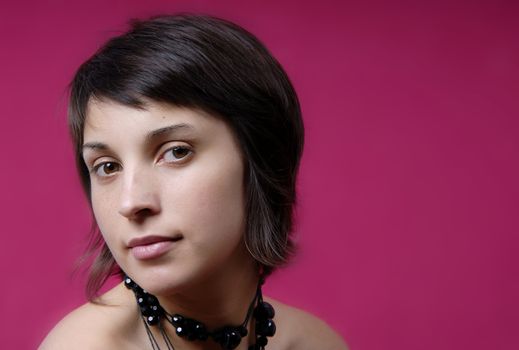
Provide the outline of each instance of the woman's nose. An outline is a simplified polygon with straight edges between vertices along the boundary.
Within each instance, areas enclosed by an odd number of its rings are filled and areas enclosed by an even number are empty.
[[[132,173],[126,173],[123,181],[120,202],[119,213],[123,216],[131,220],[141,220],[148,216],[155,215],[160,212],[160,204],[159,195],[152,180],[152,177],[142,172],[138,173],[134,172]]]

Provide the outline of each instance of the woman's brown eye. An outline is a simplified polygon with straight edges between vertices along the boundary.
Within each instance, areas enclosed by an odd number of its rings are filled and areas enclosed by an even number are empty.
[[[102,177],[111,175],[119,170],[120,170],[120,165],[114,162],[107,162],[97,165],[94,169],[97,175]]]
[[[164,154],[164,161],[169,163],[170,162],[177,162],[181,160],[187,156],[192,152],[189,148],[181,146],[177,146],[167,150]]]

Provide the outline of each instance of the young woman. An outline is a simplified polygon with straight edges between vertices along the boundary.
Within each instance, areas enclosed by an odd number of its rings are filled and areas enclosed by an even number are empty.
[[[207,16],[176,15],[135,22],[128,33],[112,39],[78,69],[71,87],[69,118],[80,176],[92,207],[97,227],[92,251],[98,252],[87,285],[91,301],[71,313],[56,326],[39,349],[346,349],[342,339],[321,321],[306,313],[262,296],[261,284],[271,271],[286,262],[292,252],[291,232],[296,176],[303,145],[303,128],[297,96],[283,69],[256,38],[237,25]],[[123,282],[100,297],[96,294],[109,276],[115,273],[121,274]]]

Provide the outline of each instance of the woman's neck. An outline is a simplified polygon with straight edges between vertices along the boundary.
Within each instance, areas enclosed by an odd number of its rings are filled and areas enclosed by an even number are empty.
[[[228,325],[240,325],[246,317],[248,309],[256,294],[259,280],[259,273],[257,264],[251,259],[246,263],[233,265],[220,270],[202,281],[180,291],[167,296],[157,296],[161,305],[168,313],[173,314],[177,313],[204,323],[209,330]]]

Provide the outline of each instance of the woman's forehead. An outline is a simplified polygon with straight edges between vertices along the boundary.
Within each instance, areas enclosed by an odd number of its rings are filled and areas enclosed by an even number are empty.
[[[133,128],[143,132],[160,128],[168,127],[172,125],[179,125],[178,129],[186,132],[191,131],[202,131],[220,126],[224,122],[203,111],[196,109],[176,106],[164,103],[153,102],[149,102],[141,107],[136,107],[124,105],[110,100],[90,100],[86,109],[86,116],[84,126],[84,133],[107,132],[123,129],[129,129]]]

